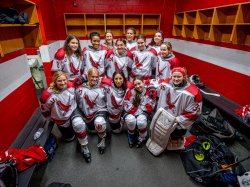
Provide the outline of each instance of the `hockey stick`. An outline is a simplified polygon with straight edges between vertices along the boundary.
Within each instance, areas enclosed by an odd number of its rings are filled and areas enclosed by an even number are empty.
[[[204,91],[201,89],[199,90],[206,95],[217,96],[215,97],[220,97],[220,94],[213,93],[209,93]]]
[[[221,167],[223,168],[219,170],[214,172],[214,173],[211,174],[206,176],[207,177],[211,177],[223,171],[230,169],[231,167],[235,167],[236,166],[240,163],[250,158],[250,156],[245,157],[247,158],[243,158],[243,159],[231,164],[227,165],[223,167]]]

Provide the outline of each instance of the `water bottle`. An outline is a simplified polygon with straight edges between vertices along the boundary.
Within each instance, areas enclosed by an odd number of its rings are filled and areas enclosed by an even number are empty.
[[[34,140],[37,140],[42,134],[44,130],[43,128],[39,128],[34,135]]]

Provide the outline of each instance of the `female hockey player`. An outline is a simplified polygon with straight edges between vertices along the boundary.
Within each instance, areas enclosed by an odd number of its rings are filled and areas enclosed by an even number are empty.
[[[105,150],[106,144],[105,146],[106,128],[106,121],[107,111],[105,97],[105,91],[99,80],[99,74],[98,70],[94,67],[93,67],[88,70],[87,77],[88,81],[84,83],[76,89],[76,97],[78,106],[82,112],[83,114],[84,120],[86,123],[89,130],[92,131],[97,132],[99,138],[98,140],[98,144],[97,146],[100,153],[101,154],[103,154]]]
[[[130,50],[138,45],[137,44],[137,43],[135,39],[136,37],[136,32],[135,28],[131,27],[129,27],[126,32],[126,47],[129,51]]]
[[[138,46],[131,49],[131,51],[133,55],[133,59],[132,63],[130,63],[129,62],[128,67],[131,68],[130,77],[130,81],[132,81],[136,76],[140,76],[144,79],[143,80],[151,79],[152,77],[152,71],[156,66],[157,56],[157,52],[152,48],[150,48],[146,47],[146,39],[145,35],[142,34],[138,36],[137,42]]]
[[[172,46],[170,42],[163,42],[160,47],[160,56],[158,56],[156,68],[156,79],[166,79],[171,77],[171,70],[176,67],[180,67],[180,63],[178,59],[175,56],[172,51]]]
[[[100,34],[97,32],[91,32],[90,34],[90,38],[92,46],[88,46],[83,49],[83,66],[84,78],[87,79],[88,70],[93,67],[97,68],[101,77],[105,76],[105,69],[104,62],[106,54],[108,49],[105,46],[101,45],[100,44]]]
[[[202,97],[200,92],[198,88],[193,84],[188,81],[187,74],[185,69],[181,67],[176,67],[178,68],[173,68],[172,73],[172,78],[170,79],[155,81],[151,81],[151,85],[154,85],[155,88],[157,88],[158,97],[159,99],[157,105],[157,109],[161,108],[165,109],[176,118],[177,127],[171,134],[168,149],[174,149],[183,148],[184,141],[183,137],[201,113],[202,101]]]
[[[113,33],[109,30],[107,31],[106,31],[104,36],[105,40],[106,41],[102,44],[109,49],[113,49],[115,47],[113,39]]]
[[[164,39],[164,35],[162,31],[157,31],[154,35],[154,36],[151,41],[148,45],[150,47],[154,48],[156,51],[158,55],[160,53],[160,49],[162,42],[163,44]]]
[[[76,82],[80,78],[82,79],[81,75],[82,61],[81,48],[80,43],[78,37],[77,37],[73,35],[69,35],[66,39],[64,45],[64,47],[59,49],[56,53],[54,59],[52,63],[52,68],[51,70],[53,75],[56,71],[61,71],[65,72],[68,76],[70,81]]]
[[[146,139],[147,133],[147,125],[150,114],[153,110],[155,106],[156,92],[155,90],[149,90],[144,87],[144,83],[142,77],[138,76],[133,81],[134,85],[134,89],[128,91],[126,95],[125,94],[124,105],[125,114],[124,117],[124,121],[128,128],[128,143],[130,148],[132,148],[136,142],[136,147],[138,148],[142,146]],[[135,137],[136,132],[137,128],[139,132],[139,137]]]
[[[123,113],[124,109],[124,97],[127,91],[127,89],[132,89],[133,87],[133,83],[129,82],[127,82],[123,72],[118,70],[113,73],[113,78],[111,79],[107,78],[103,78],[101,81],[106,91],[106,96],[108,113],[108,117],[109,123],[111,128],[114,133],[120,133],[122,129],[121,117]]]
[[[75,134],[81,146],[81,151],[87,163],[91,162],[91,155],[88,149],[87,145],[88,143],[86,130],[86,126],[77,108],[77,103],[75,97],[75,89],[72,83],[68,79],[66,73],[61,71],[57,71],[53,76],[53,81],[48,88],[43,91],[40,101],[41,101],[41,110],[43,115],[50,121],[54,122],[58,127],[63,137],[66,141],[70,141],[74,139]]]
[[[126,78],[127,80],[128,78],[128,69],[127,67],[129,63],[132,63],[133,59],[132,53],[128,50],[126,50],[126,42],[124,39],[120,38],[116,40],[116,49],[109,50],[105,60],[106,73],[108,78],[112,78],[114,72],[118,70],[123,72]]]
[[[180,67],[180,63],[178,59],[177,59],[173,53],[172,48],[172,44],[169,42],[163,42],[161,45],[160,52],[160,56],[158,56],[158,58],[156,68],[156,79],[166,79],[171,77],[171,71],[173,68]]]

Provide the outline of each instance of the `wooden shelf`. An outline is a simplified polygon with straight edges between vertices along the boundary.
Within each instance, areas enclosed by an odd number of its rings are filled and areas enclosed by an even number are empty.
[[[174,17],[174,24],[183,24],[184,14],[185,13],[177,13]]]
[[[194,31],[193,35],[195,39],[198,39],[209,40],[210,28],[212,26],[208,25],[196,25],[194,29]]]
[[[212,22],[213,15],[214,13],[214,9],[205,9],[203,10],[198,10],[197,13],[196,19],[195,23],[198,24],[211,24]]]
[[[161,16],[159,15],[145,15],[144,13],[143,18],[143,25],[155,25],[159,26],[160,24]]]
[[[128,16],[126,13],[125,18],[125,25],[142,25],[142,15],[136,15],[138,14],[132,15],[128,14]]]
[[[195,24],[195,22],[197,11],[193,11],[189,12],[185,12],[184,15],[184,19],[183,24]]]
[[[123,25],[124,23],[124,15],[122,14],[106,14],[106,25]]]
[[[211,41],[222,42],[231,42],[231,37],[233,29],[233,25],[216,25],[212,26],[212,28],[210,38]]]
[[[125,33],[127,28],[132,27],[136,28],[136,35],[143,33],[147,35],[154,35],[155,32],[160,29],[161,15],[159,14],[95,14],[73,13],[65,13],[64,16],[65,22],[65,26],[66,34],[74,34],[78,36],[89,36],[89,33],[93,31],[97,31],[103,36],[106,30],[111,30],[115,36],[123,36]]]
[[[175,36],[181,36],[182,30],[182,25],[174,25],[172,32],[172,35]]]
[[[0,24],[0,27],[36,27],[39,25],[37,24]]]
[[[21,15],[23,13],[28,13],[28,24],[0,24],[0,33],[1,31],[0,40],[0,47],[1,45],[0,52],[1,56],[2,56],[7,53],[15,51],[21,49],[31,47],[38,47],[42,44],[42,40],[38,18],[37,11],[35,3],[32,2],[27,0],[18,0],[14,1],[3,2],[2,7],[13,7],[17,9]]]
[[[235,28],[233,36],[232,41],[234,44],[246,45],[250,45],[250,24],[246,25],[236,25],[236,28]]]
[[[86,25],[104,25],[104,14],[86,14]]]
[[[249,12],[250,8],[250,3],[246,4],[240,4],[238,15],[237,19],[236,23],[237,21],[237,25],[239,23],[250,23],[250,10]]]
[[[65,24],[68,25],[84,25],[85,23],[85,19],[83,14],[64,14]]]
[[[207,40],[218,42],[229,42],[235,44],[245,45],[249,45],[250,41],[250,2],[246,3],[235,4],[226,6],[215,7],[207,9],[193,10],[192,11],[176,13],[174,17],[174,21],[172,33],[173,36],[181,36],[184,38],[191,38]]]
[[[182,28],[182,36],[186,38],[193,38],[194,26],[195,25],[184,25]]]
[[[213,22],[213,24],[234,24],[235,22],[237,12],[238,8],[238,5],[235,5],[231,6],[221,7],[215,8],[215,12]]]

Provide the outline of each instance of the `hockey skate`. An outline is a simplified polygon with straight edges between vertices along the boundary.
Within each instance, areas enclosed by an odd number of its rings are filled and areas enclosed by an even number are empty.
[[[98,145],[97,146],[100,154],[104,154],[106,146],[105,143],[105,137],[103,138],[98,137]]]
[[[83,146],[82,145],[81,152],[82,153],[84,160],[85,158],[86,163],[90,163],[91,161],[91,154],[87,146],[87,145]]]
[[[144,142],[145,142],[145,140],[141,140],[143,139],[139,137],[136,143],[136,148],[141,148],[142,147]]]
[[[130,148],[132,148],[134,145],[134,140],[135,142],[134,138],[134,135],[133,134],[129,134],[128,132],[128,143]]]

